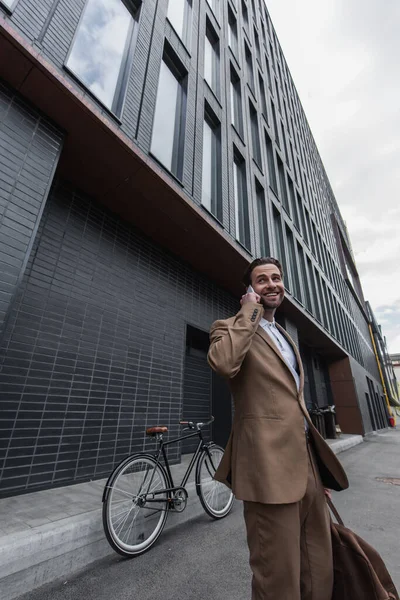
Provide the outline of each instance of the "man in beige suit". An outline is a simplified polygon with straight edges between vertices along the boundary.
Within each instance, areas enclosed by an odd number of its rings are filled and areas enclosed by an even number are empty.
[[[275,323],[274,314],[284,298],[283,274],[280,262],[272,257],[253,260],[242,279],[248,290],[241,300],[241,309],[234,317],[213,323],[210,334],[209,364],[216,372],[228,378],[235,405],[235,414],[230,438],[215,478],[231,487],[236,497],[244,502],[244,512],[252,573],[252,600],[331,600],[333,579],[333,572],[329,517],[324,488],[342,490],[348,487],[347,477],[337,458],[312,424],[303,399],[304,376],[300,355],[294,343],[282,327]]]

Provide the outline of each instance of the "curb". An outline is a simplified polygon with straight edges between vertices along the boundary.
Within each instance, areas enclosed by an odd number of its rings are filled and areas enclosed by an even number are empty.
[[[40,526],[29,532],[22,532],[5,536],[1,539],[0,558],[0,600],[12,600],[51,582],[68,576],[100,559],[116,554],[106,540],[103,529],[101,508],[86,513],[63,519],[57,522]],[[205,513],[197,496],[194,483],[187,485],[189,497],[185,512],[169,514],[164,531],[185,523]]]
[[[332,451],[336,454],[338,454],[364,442],[364,439],[362,435],[352,435],[347,437],[333,440],[326,440]]]

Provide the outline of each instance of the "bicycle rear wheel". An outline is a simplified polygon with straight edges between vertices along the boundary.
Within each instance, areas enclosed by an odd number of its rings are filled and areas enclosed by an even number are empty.
[[[203,451],[198,460],[196,471],[196,481],[199,498],[202,505],[207,514],[215,519],[219,519],[225,517],[232,509],[234,497],[232,491],[222,483],[214,480],[214,475],[225,451],[217,444],[213,444]]]
[[[168,513],[167,500],[168,496],[167,492],[154,496],[158,501],[154,503],[146,502],[146,495],[152,495],[155,491],[169,488],[167,477],[163,468],[151,455],[135,455],[125,460],[114,470],[107,483],[103,505],[103,526],[108,541],[115,551],[126,557],[133,557],[141,554],[150,548],[156,541],[164,528]]]

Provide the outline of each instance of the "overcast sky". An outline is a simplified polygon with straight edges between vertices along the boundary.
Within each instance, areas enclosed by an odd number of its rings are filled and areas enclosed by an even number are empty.
[[[389,353],[400,352],[400,67],[400,0],[266,0],[267,6],[343,217],[347,225],[366,300],[370,302],[388,343]]]

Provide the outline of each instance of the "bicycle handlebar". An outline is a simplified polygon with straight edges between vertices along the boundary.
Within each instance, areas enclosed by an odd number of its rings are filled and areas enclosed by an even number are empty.
[[[212,415],[209,421],[202,423],[203,422],[195,423],[191,421],[179,421],[180,426],[181,425],[187,425],[189,429],[195,429],[199,430],[206,426],[210,424],[214,421],[214,417]]]

